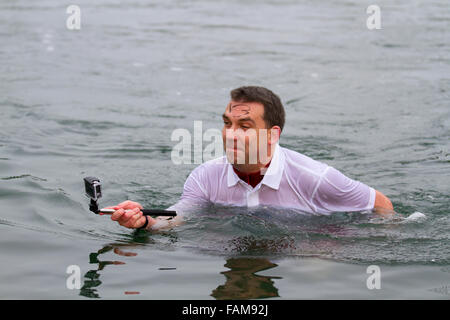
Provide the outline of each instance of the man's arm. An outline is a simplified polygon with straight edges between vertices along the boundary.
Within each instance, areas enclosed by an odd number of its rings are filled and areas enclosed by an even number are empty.
[[[376,213],[385,216],[392,215],[394,212],[392,203],[387,197],[380,192],[359,181],[349,178],[333,167],[329,167],[325,173],[313,197],[313,202],[319,210],[327,212],[356,211],[372,210]]]
[[[374,191],[376,191],[376,195],[374,207],[374,211],[379,214],[386,215],[391,215],[395,213],[392,203],[384,194],[377,190]]]
[[[207,194],[207,189],[204,184],[207,177],[207,173],[202,165],[192,171],[186,180],[183,188],[183,192],[179,201],[166,210],[173,210],[177,211],[177,216],[172,219],[165,217],[158,217],[154,219],[150,219],[146,230],[153,230],[170,229],[183,223],[183,212],[198,206],[209,202],[209,198]]]
[[[177,216],[173,218],[174,219],[162,216],[154,218],[149,216],[145,217],[141,211],[142,205],[136,202],[130,201],[123,202],[119,205],[105,208],[106,209],[115,209],[116,211],[111,215],[111,219],[118,222],[122,226],[133,229],[140,228],[144,226],[147,220],[146,230],[153,230],[170,229],[183,223],[183,211],[186,211],[192,207],[208,202],[207,188],[203,186],[205,179],[205,174],[203,166],[199,166],[191,172],[184,185],[183,193],[179,201],[174,205],[167,209],[177,211]]]

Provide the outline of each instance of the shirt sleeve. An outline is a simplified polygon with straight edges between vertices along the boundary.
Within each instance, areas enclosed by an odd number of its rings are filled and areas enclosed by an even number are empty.
[[[374,207],[376,190],[359,181],[351,179],[332,167],[328,167],[320,180],[316,189],[312,197],[312,203],[316,206],[318,213],[345,212],[372,210]]]
[[[204,205],[209,203],[209,199],[207,189],[204,184],[204,173],[202,168],[198,167],[192,171],[186,180],[184,185],[183,192],[178,202],[167,209],[168,210],[174,210],[181,214],[189,210],[189,208],[195,207],[199,205]]]

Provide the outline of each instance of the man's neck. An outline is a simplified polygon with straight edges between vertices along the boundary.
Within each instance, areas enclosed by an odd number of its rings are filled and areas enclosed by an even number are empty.
[[[254,188],[263,180],[265,173],[270,164],[270,162],[268,162],[263,168],[259,168],[257,171],[249,172],[244,172],[240,171],[234,167],[233,168],[233,169],[240,179],[250,185]]]
[[[272,146],[272,148],[268,148],[268,154],[265,163],[262,163],[258,161],[257,164],[245,164],[233,163],[232,165],[234,169],[242,173],[244,173],[248,174],[260,172],[261,174],[265,174],[265,170],[267,170],[267,168],[272,160],[273,156],[274,156],[275,146]]]
[[[233,164],[233,168],[240,172],[249,174],[252,173],[261,172],[262,169],[266,169],[267,164],[263,164],[259,163],[258,164],[254,164],[250,165],[246,164]],[[270,159],[269,162],[270,164]]]

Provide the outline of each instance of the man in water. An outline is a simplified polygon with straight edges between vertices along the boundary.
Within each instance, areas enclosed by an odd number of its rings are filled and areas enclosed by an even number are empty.
[[[291,208],[310,213],[327,214],[334,212],[366,211],[370,210],[383,215],[390,215],[394,214],[392,202],[379,191],[360,182],[349,178],[334,168],[297,152],[279,146],[278,142],[285,123],[285,112],[279,97],[264,87],[247,86],[231,90],[231,99],[222,116],[224,124],[222,132],[223,143],[226,156],[203,163],[192,171],[185,183],[183,193],[179,201],[168,209],[177,210],[194,204],[211,203],[238,206],[267,206]],[[181,214],[171,220],[164,217],[154,218],[142,215],[140,203],[131,201],[126,201],[110,208],[117,210],[112,214],[111,219],[128,228],[160,229],[178,225],[182,220]]]

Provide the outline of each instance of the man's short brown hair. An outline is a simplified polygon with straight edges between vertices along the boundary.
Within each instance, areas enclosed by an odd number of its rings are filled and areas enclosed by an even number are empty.
[[[282,130],[284,126],[285,122],[285,111],[283,106],[279,97],[270,90],[263,87],[253,86],[245,86],[234,89],[230,92],[231,100],[238,102],[258,102],[262,104],[264,108],[264,112],[263,119],[266,123],[269,128],[275,126],[279,126]]]

